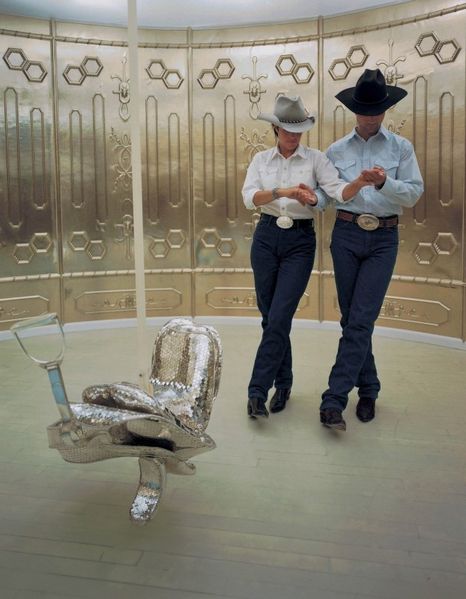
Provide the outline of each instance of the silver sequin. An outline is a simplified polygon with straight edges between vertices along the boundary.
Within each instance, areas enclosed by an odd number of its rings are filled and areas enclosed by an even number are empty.
[[[156,337],[152,357],[151,377],[152,393],[148,394],[137,386],[127,382],[93,385],[83,390],[83,403],[69,403],[62,383],[62,395],[71,415],[70,419],[58,421],[48,427],[49,446],[58,450],[66,461],[78,463],[92,462],[117,457],[135,457],[139,458],[140,474],[139,486],[130,510],[130,517],[134,522],[143,524],[149,521],[156,511],[164,488],[166,472],[177,474],[193,474],[196,466],[187,460],[198,454],[215,448],[215,443],[205,431],[209,421],[213,404],[218,392],[222,363],[222,352],[220,338],[213,327],[196,325],[189,319],[173,319],[164,326]],[[59,370],[59,363],[54,363],[53,368]]]

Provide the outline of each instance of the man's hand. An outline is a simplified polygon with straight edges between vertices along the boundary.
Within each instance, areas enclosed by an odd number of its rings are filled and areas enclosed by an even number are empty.
[[[381,188],[385,182],[386,178],[386,174],[383,168],[379,166],[375,165],[372,169],[363,170],[360,175],[364,181],[375,186],[376,187]]]
[[[297,196],[293,199],[297,199],[303,206],[307,205],[314,206],[318,203],[318,199],[313,189],[304,183],[300,183],[296,189],[297,191]]]
[[[342,198],[344,202],[350,201],[363,187],[368,186],[374,186],[373,182],[369,180],[369,177],[366,177],[364,173],[371,171],[362,171],[357,178],[347,184],[344,188],[342,192]]]

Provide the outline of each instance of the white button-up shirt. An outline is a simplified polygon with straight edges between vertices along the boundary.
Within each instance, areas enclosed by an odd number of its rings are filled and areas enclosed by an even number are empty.
[[[294,154],[287,159],[280,153],[277,146],[267,150],[257,153],[249,165],[242,190],[243,200],[246,208],[258,210],[253,201],[256,192],[276,188],[285,188],[294,187],[303,182],[315,190],[318,186],[329,196],[342,202],[342,192],[347,183],[339,178],[338,171],[324,153],[318,150],[299,145]],[[261,212],[277,217],[284,213],[294,219],[308,219],[313,217],[313,208],[309,206],[303,206],[296,200],[283,197],[260,206]],[[325,196],[317,190],[316,194],[318,198],[317,208],[325,207]]]

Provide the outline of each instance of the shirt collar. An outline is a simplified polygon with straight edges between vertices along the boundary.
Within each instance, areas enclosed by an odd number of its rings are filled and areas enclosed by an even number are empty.
[[[390,134],[389,130],[387,130],[382,124],[381,126],[378,133],[379,134],[385,137],[385,139],[389,139],[389,134]]]
[[[301,157],[302,158],[306,158],[305,147],[301,144],[299,144],[297,148],[290,158],[297,156]],[[284,158],[280,153],[278,149],[278,144],[276,144],[273,148],[269,160],[269,162],[276,158],[276,157],[283,158]]]
[[[389,139],[389,131],[382,125],[381,125],[377,134],[368,139],[374,139],[378,137],[378,136],[382,136],[386,139]],[[358,139],[363,139],[357,132],[355,126],[352,131],[349,135],[349,139],[350,138],[354,137]]]

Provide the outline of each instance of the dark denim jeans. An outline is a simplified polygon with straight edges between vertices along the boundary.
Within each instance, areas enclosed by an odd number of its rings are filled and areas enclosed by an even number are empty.
[[[314,228],[311,220],[295,222],[295,227],[287,230],[278,228],[274,218],[263,215],[256,228],[251,249],[251,261],[254,277],[258,307],[262,316],[262,338],[258,348],[248,390],[248,397],[257,397],[266,401],[269,389],[273,386],[277,388],[290,388],[293,380],[290,334],[293,318],[299,302],[307,286],[313,267],[316,244]]]
[[[336,408],[344,411],[348,401],[348,393],[357,386],[359,397],[376,399],[380,389],[380,385],[374,359],[371,340],[375,322],[379,314],[394,269],[398,248],[398,227],[382,228],[371,231],[362,230],[357,224],[337,219],[332,233],[331,250],[334,266],[337,291],[341,314],[342,335],[340,339],[336,360],[329,377],[329,388],[323,393],[321,408]]]

